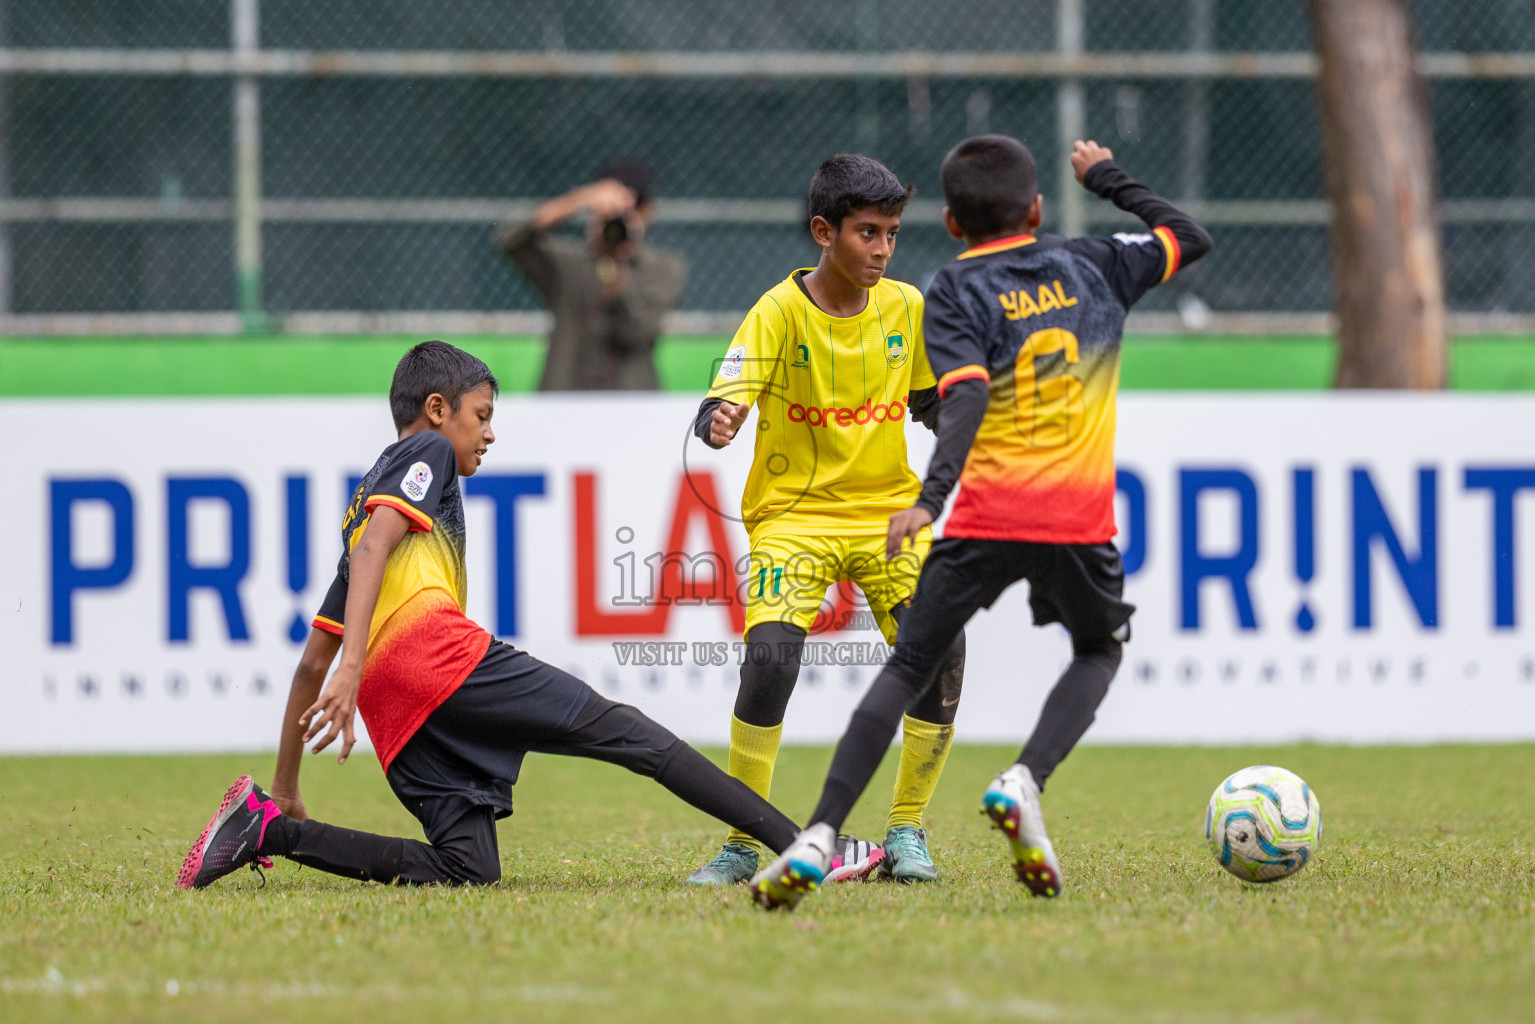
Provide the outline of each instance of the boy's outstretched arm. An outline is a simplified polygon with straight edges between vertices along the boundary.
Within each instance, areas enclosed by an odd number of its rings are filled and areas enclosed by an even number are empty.
[[[371,625],[389,556],[408,531],[410,522],[405,515],[386,505],[373,507],[361,538],[351,552],[341,663],[315,702],[304,712],[299,721],[305,730],[301,741],[308,742],[324,732],[312,749],[316,753],[322,751],[339,736],[343,739],[337,763],[344,763],[355,742],[353,725]]]
[[[300,793],[299,780],[303,751],[303,728],[299,718],[318,698],[328,673],[342,642],[342,637],[315,627],[311,632],[294,674],[284,715],[278,756],[270,794],[284,814],[297,819],[308,818]]]
[[[1166,227],[1175,236],[1180,248],[1180,266],[1186,266],[1198,260],[1210,251],[1213,241],[1206,230],[1185,213],[1129,175],[1114,162],[1112,151],[1092,141],[1077,140],[1070,158],[1077,179],[1084,187],[1140,219],[1150,228]]]
[[[945,389],[937,413],[936,428],[937,440],[919,496],[913,506],[892,516],[887,531],[886,558],[895,558],[905,541],[914,541],[918,532],[937,518],[962,471],[977,432],[984,418],[989,399],[989,386],[985,380],[976,378],[958,380]]]

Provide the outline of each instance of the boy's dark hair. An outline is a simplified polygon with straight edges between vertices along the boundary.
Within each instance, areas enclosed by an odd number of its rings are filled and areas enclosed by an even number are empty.
[[[965,139],[952,148],[941,163],[940,174],[946,205],[965,234],[974,237],[993,235],[1021,226],[1025,223],[1037,191],[1037,173],[1034,159],[1025,145],[1011,137],[995,133]]]
[[[653,199],[654,174],[651,168],[643,164],[627,160],[619,160],[605,165],[597,171],[596,180],[614,179],[636,193],[636,205],[644,205]]]
[[[857,210],[874,206],[886,215],[901,212],[916,192],[914,187],[902,185],[896,175],[880,162],[869,157],[856,154],[839,154],[825,160],[812,177],[809,189],[807,207],[807,222],[820,215],[839,231],[844,219]]]
[[[397,429],[403,429],[422,415],[424,401],[434,393],[442,395],[456,412],[463,396],[481,386],[489,383],[493,394],[499,394],[499,385],[493,373],[482,360],[454,346],[439,340],[430,340],[416,345],[401,358],[394,373],[389,394],[391,413]]]

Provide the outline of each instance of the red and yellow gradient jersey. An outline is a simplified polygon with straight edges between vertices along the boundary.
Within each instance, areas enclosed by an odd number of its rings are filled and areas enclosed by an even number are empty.
[[[910,506],[921,486],[908,463],[904,424],[912,392],[935,387],[922,339],[923,297],[915,287],[883,278],[871,291],[865,311],[848,319],[830,316],[814,304],[796,278],[809,270],[798,270],[761,297],[734,336],[707,397],[757,406],[758,417],[741,428],[755,435],[754,460],[742,498],[742,516],[752,537],[767,533],[854,535],[884,534],[890,514]]]
[[[925,322],[929,356],[942,394],[958,380],[979,379],[990,382],[989,404],[960,476],[960,489],[945,527],[945,536],[1055,543],[1104,543],[1114,536],[1116,402],[1123,321],[1130,306],[1149,289],[1178,271],[1179,245],[1170,229],[1159,227],[1146,234],[1120,234],[1111,239],[1020,235],[972,248],[938,273],[928,291]]]
[[[460,686],[482,659],[493,638],[465,615],[466,591],[464,515],[453,446],[444,436],[429,430],[406,437],[387,448],[356,489],[341,528],[344,550],[336,577],[313,623],[314,627],[342,634],[350,569],[350,554],[365,533],[373,511],[382,506],[397,510],[409,520],[409,530],[390,555],[371,622],[358,706],[385,771],[425,718]]]

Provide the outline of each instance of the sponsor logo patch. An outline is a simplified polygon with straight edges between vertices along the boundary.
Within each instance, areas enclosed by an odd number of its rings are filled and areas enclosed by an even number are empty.
[[[719,374],[722,379],[734,379],[740,376],[744,365],[745,351],[745,346],[735,346],[728,351],[723,361]]]
[[[851,427],[890,422],[900,424],[907,413],[907,395],[887,403],[875,404],[872,398],[867,399],[863,405],[856,407],[827,407],[805,406],[798,403],[791,404],[788,409],[788,419],[795,423],[805,423],[813,427]]]
[[[431,469],[426,463],[418,461],[409,468],[399,484],[401,492],[413,501],[419,502],[425,497],[433,479],[433,474]]]
[[[1128,245],[1148,244],[1156,241],[1155,236],[1148,233],[1133,233],[1121,232],[1113,235],[1113,239],[1123,244]]]

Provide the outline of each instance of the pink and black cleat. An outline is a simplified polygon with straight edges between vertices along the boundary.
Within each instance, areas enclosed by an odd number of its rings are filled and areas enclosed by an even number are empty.
[[[837,836],[837,851],[832,858],[830,869],[822,880],[826,883],[853,881],[865,881],[875,873],[886,858],[886,852],[883,847],[875,843],[846,836]]]
[[[271,868],[272,862],[258,853],[269,823],[282,813],[270,796],[247,775],[236,780],[226,793],[217,811],[183,861],[176,883],[180,888],[202,888],[243,866],[249,865],[260,875],[260,868]]]

